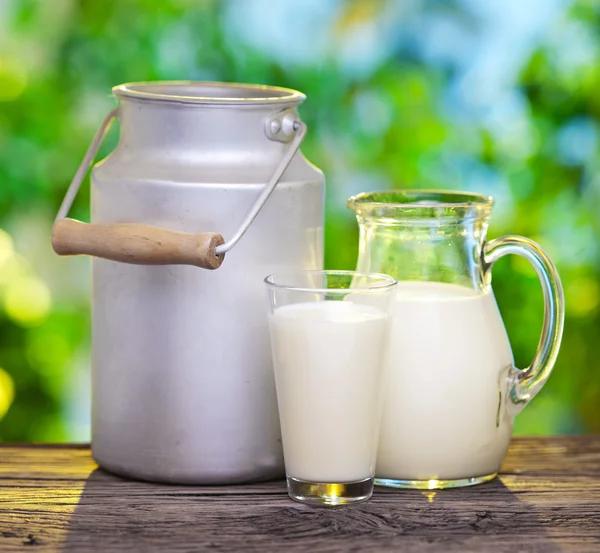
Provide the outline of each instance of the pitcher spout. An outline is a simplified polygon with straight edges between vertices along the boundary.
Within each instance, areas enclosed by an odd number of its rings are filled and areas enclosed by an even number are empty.
[[[407,190],[365,193],[349,198],[348,205],[356,214],[360,229],[358,270],[383,272],[401,280],[435,281],[467,286],[478,291],[486,287],[482,257],[482,251],[494,201],[490,196],[463,192],[426,190]]]

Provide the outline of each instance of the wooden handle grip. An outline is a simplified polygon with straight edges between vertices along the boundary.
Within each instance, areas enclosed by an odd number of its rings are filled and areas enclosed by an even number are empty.
[[[52,233],[52,243],[54,251],[60,255],[90,255],[116,261],[135,264],[153,264],[157,265],[174,264],[192,265],[206,269],[217,269],[221,264],[225,255],[217,255],[215,249],[224,242],[223,236],[216,233],[193,234],[173,231],[152,226],[133,223],[99,224],[89,224],[66,218],[55,222]]]

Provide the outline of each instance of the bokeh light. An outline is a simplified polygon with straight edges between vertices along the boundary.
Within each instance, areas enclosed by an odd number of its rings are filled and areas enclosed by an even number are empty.
[[[48,288],[43,281],[37,278],[29,276],[11,281],[5,286],[4,301],[4,305],[6,313],[12,320],[21,325],[26,326],[38,324],[44,320],[50,311],[51,305],[51,296]]]
[[[8,410],[14,398],[14,386],[13,381],[11,377],[4,369],[0,368],[0,421]]]
[[[557,264],[565,285],[567,316],[564,344],[555,371],[539,397],[517,418],[517,433],[600,432],[600,361],[596,351],[600,322],[600,48],[598,3],[588,0],[507,0],[500,2],[417,0],[308,0],[300,2],[273,2],[269,0],[145,0],[141,2],[29,2],[0,0],[0,367],[0,406],[6,405],[0,429],[0,441],[86,439],[79,432],[88,409],[90,299],[80,291],[88,285],[89,261],[57,258],[50,249],[49,234],[54,215],[100,120],[115,104],[109,93],[115,84],[140,80],[180,79],[249,82],[286,86],[306,92],[307,101],[299,110],[309,130],[302,148],[307,158],[324,170],[327,180],[326,267],[354,269],[357,252],[357,226],[345,200],[357,192],[400,187],[461,189],[490,194],[497,199],[488,237],[518,233],[538,240]],[[502,259],[494,268],[493,285],[519,368],[531,363],[542,325],[543,300],[535,272],[524,259]],[[71,216],[89,219],[89,186],[83,185]],[[103,158],[115,147],[119,130],[115,125],[97,157]]]
[[[26,75],[23,67],[16,62],[0,57],[0,102],[8,102],[16,100],[25,90],[27,83]]]

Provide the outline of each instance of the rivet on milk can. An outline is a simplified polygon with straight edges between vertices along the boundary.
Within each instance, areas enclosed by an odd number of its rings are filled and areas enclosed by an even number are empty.
[[[298,149],[307,130],[295,110],[306,96],[285,88],[222,83],[152,82],[119,85],[112,90],[120,105],[106,116],[70,185],[53,227],[52,244],[60,255],[92,255],[92,454],[101,467],[122,475],[154,481],[202,484],[227,484],[283,477],[284,469],[264,303],[263,277],[274,272],[321,269],[323,265],[324,175],[304,158]],[[118,146],[108,157],[94,166],[91,178],[91,224],[65,218],[109,126],[118,118],[121,131]]]

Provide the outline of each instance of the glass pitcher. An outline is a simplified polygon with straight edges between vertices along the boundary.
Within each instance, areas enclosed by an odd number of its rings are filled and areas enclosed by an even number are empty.
[[[379,445],[376,474],[378,484],[399,487],[430,489],[466,486],[485,482],[495,477],[507,452],[515,416],[543,386],[553,368],[561,341],[564,318],[564,300],[562,286],[554,264],[534,241],[520,236],[506,236],[487,242],[486,234],[493,204],[492,197],[460,192],[426,191],[394,191],[361,194],[350,199],[348,205],[356,214],[360,228],[358,271],[385,273],[399,280],[389,352],[389,372]],[[511,252],[530,260],[539,276],[543,291],[545,311],[542,334],[533,362],[524,370],[516,369],[507,335],[491,287],[491,269],[499,258]]]

